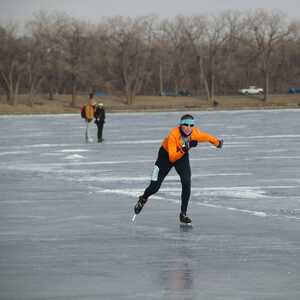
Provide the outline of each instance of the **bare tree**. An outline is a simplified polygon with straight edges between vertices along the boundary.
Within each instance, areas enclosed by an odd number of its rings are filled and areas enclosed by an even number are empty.
[[[284,40],[288,38],[290,34],[290,30],[285,16],[279,11],[256,10],[254,13],[249,13],[248,17],[245,19],[246,23],[246,28],[245,37],[243,41],[253,52],[256,56],[257,67],[259,68],[263,75],[264,79],[264,102],[268,99],[270,79],[271,70],[275,62],[273,59],[275,53]]]
[[[24,77],[25,81],[25,84],[28,85],[28,102],[30,106],[33,106],[35,96],[37,93],[39,89],[41,83],[44,78],[43,67],[43,58],[37,52],[37,48],[32,48],[30,47],[28,48],[26,65]]]
[[[206,58],[207,79],[209,87],[210,98],[213,103],[215,102],[215,89],[216,77],[221,71],[223,69],[226,62],[226,56],[229,55],[230,51],[227,51],[228,40],[232,39],[233,20],[231,17],[231,13],[226,12],[217,16],[210,16],[208,24],[206,34],[205,33],[206,39],[205,43],[206,45]]]
[[[117,17],[108,20],[109,32],[108,31],[109,41],[107,45],[113,56],[113,60],[111,60],[111,68],[117,79],[118,77],[122,79],[121,83],[129,105],[132,104],[136,95],[141,89],[143,84],[145,67],[150,55],[150,44],[152,43],[153,35],[152,29],[153,19],[149,17],[134,18],[134,19]]]
[[[77,89],[80,82],[80,78],[82,73],[86,71],[85,61],[89,51],[88,46],[88,31],[87,26],[85,23],[75,20],[71,20],[67,27],[65,28],[65,32],[63,33],[64,43],[64,56],[66,64],[66,71],[70,74],[71,84],[71,91],[72,97],[71,106],[76,106],[76,101]]]
[[[46,67],[48,50],[47,52],[48,47],[45,46],[45,42],[39,33],[40,28],[41,24],[35,21],[31,21],[26,25],[27,31],[27,35],[25,39],[26,59],[26,65],[24,77],[25,84],[28,89],[28,102],[31,107],[34,103],[34,99],[39,89],[42,81],[46,79],[47,71]]]
[[[240,13],[229,11],[217,16],[198,15],[186,20],[185,23],[185,33],[188,38],[188,42],[193,50],[193,54],[198,67],[198,75],[195,77],[199,79],[199,86],[204,86],[206,98],[214,104],[215,102],[216,79],[226,78],[224,71],[226,68],[231,69],[227,65],[233,61],[233,54],[236,50],[237,44],[235,36],[238,33],[240,20]]]
[[[207,29],[208,23],[207,16],[203,15],[198,15],[186,20],[184,24],[184,32],[187,37],[188,41],[188,45],[193,49],[194,60],[197,64],[198,68],[198,73],[196,77],[199,81],[199,87],[204,86],[206,96],[209,101],[211,99],[210,94],[208,82],[206,72],[204,66],[205,52],[204,54],[205,42],[205,36]]]
[[[7,103],[13,105],[17,104],[17,98],[19,91],[22,76],[25,65],[25,60],[23,43],[23,39],[17,35],[17,29],[15,25],[9,25],[6,27],[0,27],[0,58],[1,56],[0,65],[0,83],[2,87],[6,94],[7,99]]]
[[[152,83],[156,84],[158,88],[156,86],[152,86],[154,90],[159,91],[158,94],[162,97],[165,93],[166,87],[166,83],[170,78],[170,66],[171,64],[169,58],[168,40],[161,27],[159,22],[156,29],[155,27],[154,34],[153,47],[152,51],[151,64],[152,73],[151,71]]]
[[[239,70],[239,64],[238,55],[241,50],[240,37],[243,33],[243,16],[241,12],[237,11],[226,11],[220,15],[222,18],[222,22],[224,25],[225,35],[226,37],[223,42],[220,50],[218,54],[218,59],[219,61],[216,74],[216,89],[218,93],[225,94],[232,93],[232,91],[236,92],[239,87],[239,83],[241,76],[244,72],[244,70]]]
[[[110,49],[109,30],[107,25],[104,21],[104,23],[100,23],[96,26],[90,28],[88,36],[86,40],[85,46],[86,50],[85,56],[85,63],[80,76],[81,82],[88,90],[92,91],[99,90],[103,91],[107,93],[113,93],[113,85],[115,77],[112,66],[113,64],[114,56]]]
[[[177,95],[179,90],[180,89],[184,88],[189,80],[190,76],[188,68],[188,60],[185,58],[189,57],[191,51],[190,50],[188,44],[188,39],[185,33],[184,29],[184,25],[186,21],[186,17],[178,16],[174,21],[170,20],[164,20],[161,25],[162,39],[164,42],[164,46],[167,51],[163,51],[165,61],[162,65],[167,72],[169,78],[167,79],[173,81],[174,90],[174,94]]]
[[[299,87],[300,69],[300,59],[299,55],[300,49],[300,19],[291,21],[289,28],[291,32],[290,39],[282,44],[281,48],[283,48],[280,57],[282,61],[282,66],[285,66],[285,71],[283,75],[285,80],[282,80],[285,84],[285,88],[287,89],[290,87]],[[287,86],[286,84],[290,84]],[[281,78],[282,79],[282,75]]]
[[[33,71],[33,78],[43,78],[34,82],[41,84],[41,88],[49,93],[49,99],[52,100],[59,89],[65,90],[67,85],[67,80],[65,79],[66,61],[64,56],[65,52],[65,37],[64,35],[70,23],[70,18],[64,14],[60,13],[53,13],[49,14],[44,11],[39,11],[31,22],[29,22],[27,27],[29,36],[32,38],[32,43],[30,51],[33,65],[30,66],[31,72]],[[38,47],[34,49],[34,43]],[[40,66],[37,62],[41,62]]]

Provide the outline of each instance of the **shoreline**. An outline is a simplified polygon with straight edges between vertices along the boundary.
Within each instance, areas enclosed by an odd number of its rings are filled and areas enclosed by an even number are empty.
[[[106,113],[134,113],[143,112],[147,113],[156,112],[167,112],[196,111],[212,112],[223,111],[236,111],[259,110],[278,110],[287,109],[285,110],[292,109],[300,109],[299,105],[288,105],[284,106],[255,106],[225,107],[220,108],[204,107],[192,107],[188,108],[184,107],[180,107],[172,108],[174,107],[150,108],[130,108],[114,109],[106,108]],[[72,115],[76,114],[80,115],[79,110],[74,109],[74,111],[66,110],[68,111],[50,111],[46,109],[44,110],[34,111],[24,111],[6,112],[0,111],[0,117],[3,116],[39,115]]]
[[[223,96],[217,97],[217,105],[213,106],[208,100],[192,97],[170,97],[148,96],[140,96],[136,98],[134,104],[130,105],[126,104],[124,99],[118,99],[110,97],[97,97],[95,102],[102,102],[105,108],[106,112],[114,113],[129,112],[149,112],[172,111],[212,111],[235,110],[246,110],[253,109],[257,110],[276,109],[296,109],[300,108],[300,95],[272,95],[265,103],[260,96]],[[41,99],[32,106],[22,103],[13,106],[5,103],[0,103],[0,115],[20,115],[51,114],[80,114],[80,109],[86,101],[84,97],[77,99],[75,106],[70,106],[70,96],[65,96],[53,100]]]

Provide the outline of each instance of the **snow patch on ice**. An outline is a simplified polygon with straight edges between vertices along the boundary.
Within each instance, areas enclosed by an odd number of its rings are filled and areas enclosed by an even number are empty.
[[[67,146],[78,147],[79,145],[79,144],[28,144],[26,145],[27,144],[23,145],[10,146],[9,149],[23,149],[40,148],[47,148],[64,147],[69,147]],[[5,146],[0,146],[0,148],[8,148]],[[81,146],[81,143],[80,145]]]
[[[263,217],[272,216],[262,211],[258,211],[242,209],[232,207],[228,207],[221,205],[210,204],[208,203],[195,202],[194,204],[201,206],[203,206],[213,208],[222,209],[244,213],[259,217]],[[141,190],[135,189],[105,189],[103,190],[99,190],[96,192],[101,193],[115,194],[126,195],[132,197],[137,197],[137,196],[140,191]],[[175,204],[177,204],[181,201],[175,199],[162,197],[160,196],[155,195],[151,197],[153,199],[166,201],[171,202]]]
[[[142,192],[141,191],[140,189],[99,189],[95,191],[98,193],[115,194],[131,196],[132,197],[137,197],[138,193]]]
[[[161,142],[161,140],[126,140],[122,141],[110,141],[110,144],[150,144],[154,143],[156,144]]]
[[[64,158],[64,159],[73,160],[81,159],[85,159],[85,157],[78,154],[71,154],[73,155],[69,155]]]
[[[288,134],[284,135],[265,135],[249,136],[244,137],[242,136],[238,136],[235,138],[246,139],[262,139],[264,140],[269,138],[271,139],[275,138],[276,139],[290,139],[299,138],[300,136],[299,134]]]
[[[86,149],[62,149],[64,150],[59,150],[55,152],[70,153],[74,153],[83,152],[87,152],[90,150]]]
[[[213,204],[203,203],[196,202],[195,204],[201,206],[209,207],[213,208],[224,209],[226,210],[239,212],[248,214],[253,215],[259,217],[265,217],[272,216],[262,211],[255,211],[231,207],[227,207],[222,205],[217,205]]]
[[[31,151],[9,151],[5,152],[0,152],[0,156],[8,155],[12,155],[25,154],[31,153]]]
[[[247,188],[241,187],[242,188],[236,187],[230,187],[228,188],[223,188],[225,189],[220,188],[214,189],[208,190],[210,189],[200,189],[196,190],[195,196],[204,196],[208,197],[215,196],[232,198],[253,199],[264,198],[268,196],[264,195],[267,193],[263,190],[258,189],[252,189],[248,187]]]
[[[103,177],[95,176],[81,176],[81,177],[77,179],[77,181],[82,182],[89,182],[93,181],[98,182],[139,182],[150,181],[150,176],[140,176],[136,177],[120,176],[109,177],[107,176]],[[215,173],[217,174],[212,173],[210,174],[199,174],[193,175],[193,178],[201,177],[208,177],[227,176],[247,176],[252,174],[250,173]],[[180,181],[180,178],[177,176],[168,176],[165,180],[166,182],[173,181]],[[72,178],[73,182],[74,178]]]
[[[296,216],[289,216],[273,214],[269,214],[263,211],[260,211],[244,209],[232,207],[227,207],[227,206],[208,203],[198,202],[194,202],[194,205],[219,209],[238,212],[238,213],[242,213],[250,215],[257,217],[284,217],[286,218],[300,220],[300,218]],[[114,194],[125,195],[131,197],[133,197],[137,199],[137,196],[141,193],[141,189],[99,189],[95,192],[100,193]],[[170,202],[174,204],[178,204],[181,202],[177,199],[164,197],[162,196],[153,195],[150,199],[157,200],[166,201]],[[177,195],[180,189],[172,189],[168,188],[170,189],[162,189],[159,191],[177,191]],[[254,187],[254,189],[256,188],[258,187]],[[194,188],[193,191],[195,190]]]

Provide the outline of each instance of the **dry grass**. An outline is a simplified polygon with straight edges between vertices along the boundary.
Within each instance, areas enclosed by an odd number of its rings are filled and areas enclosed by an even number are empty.
[[[97,97],[95,101],[103,103],[107,111],[152,111],[175,110],[205,110],[220,109],[224,110],[229,109],[260,108],[274,108],[279,107],[300,108],[300,95],[289,95],[271,95],[267,102],[264,102],[261,96],[220,96],[216,97],[218,104],[214,106],[204,98],[188,97],[176,97],[142,96],[137,97],[134,104],[130,106],[127,105],[124,99],[115,97]],[[12,106],[4,103],[3,96],[0,103],[0,114],[48,114],[71,113],[78,113],[82,104],[86,102],[87,96],[77,96],[76,107],[71,107],[71,95],[57,96],[52,102],[42,97],[37,98],[33,106],[26,105],[26,96],[20,97],[18,105]]]

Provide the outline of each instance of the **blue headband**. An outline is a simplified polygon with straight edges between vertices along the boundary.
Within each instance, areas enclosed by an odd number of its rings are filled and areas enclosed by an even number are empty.
[[[186,125],[184,124],[190,125],[194,125],[194,119],[188,118],[190,119],[184,119],[180,120],[180,123],[178,124],[182,125]]]

